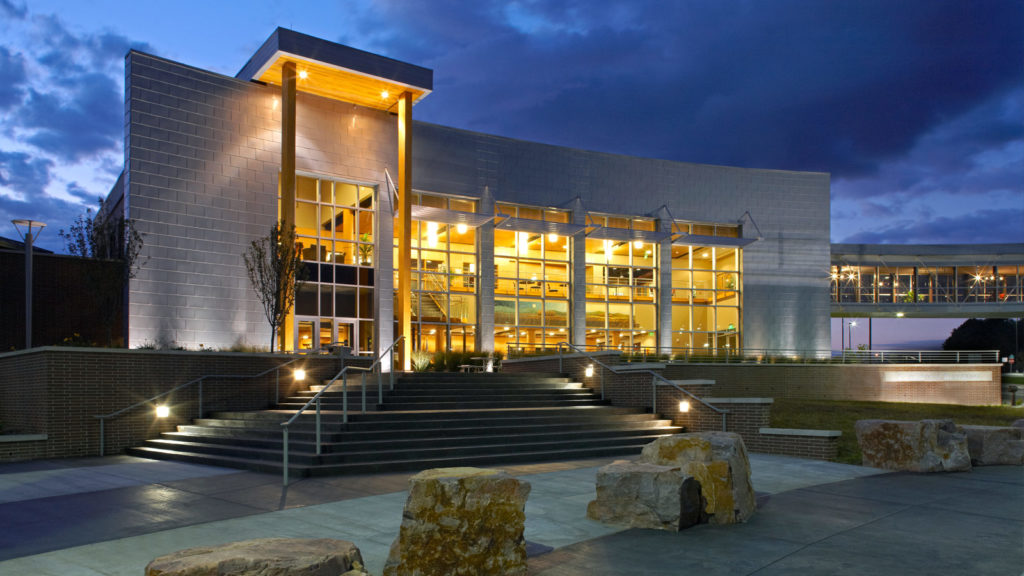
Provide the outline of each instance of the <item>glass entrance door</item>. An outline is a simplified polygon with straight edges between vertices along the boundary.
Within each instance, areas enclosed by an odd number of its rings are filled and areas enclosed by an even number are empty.
[[[354,319],[342,318],[338,319],[307,317],[296,317],[296,347],[298,351],[311,351],[326,348],[333,344],[351,347],[354,354],[358,350],[358,321]]]

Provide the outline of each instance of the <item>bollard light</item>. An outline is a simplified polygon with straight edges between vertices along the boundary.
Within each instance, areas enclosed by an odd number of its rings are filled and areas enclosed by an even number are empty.
[[[594,372],[594,368],[592,364],[588,365],[585,369],[585,377],[589,378],[593,376]]]
[[[300,368],[295,370],[293,374],[294,378],[296,381],[300,381],[304,380],[306,376],[306,372],[304,369]]]
[[[679,411],[682,412],[689,412],[690,408],[690,403],[687,401],[680,401],[679,406]]]
[[[155,412],[157,418],[165,418],[169,416],[169,406],[165,405],[157,405]]]

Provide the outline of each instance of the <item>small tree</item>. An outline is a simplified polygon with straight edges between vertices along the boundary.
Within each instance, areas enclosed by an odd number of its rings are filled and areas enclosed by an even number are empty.
[[[253,241],[243,256],[248,275],[253,289],[263,305],[266,317],[271,328],[270,349],[273,350],[277,333],[283,326],[286,318],[295,302],[297,283],[305,279],[306,271],[302,263],[300,254],[295,245],[295,233],[294,226],[289,230],[283,230],[283,221],[276,223],[272,226],[268,235]]]
[[[133,221],[116,215],[102,213],[102,200],[99,200],[101,209],[94,213],[91,208],[77,217],[68,231],[61,229],[58,234],[64,241],[67,252],[74,256],[108,261],[111,264],[86,267],[83,284],[96,302],[99,315],[107,330],[108,345],[113,346],[112,325],[119,311],[123,311],[126,282],[135,277],[139,269],[146,261],[138,259],[144,244],[142,235],[135,228]]]

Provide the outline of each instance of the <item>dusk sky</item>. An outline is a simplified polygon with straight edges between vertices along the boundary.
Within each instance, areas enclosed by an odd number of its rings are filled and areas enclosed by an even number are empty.
[[[62,251],[57,232],[109,190],[123,167],[123,56],[131,48],[233,76],[277,25],[434,69],[434,92],[414,109],[417,119],[493,134],[593,150],[690,162],[831,173],[832,242],[907,243],[1024,242],[1024,1],[665,1],[379,2],[181,1],[171,3],[103,1],[76,2],[0,0],[0,236],[16,238],[11,218],[31,218],[48,223],[39,244]]]

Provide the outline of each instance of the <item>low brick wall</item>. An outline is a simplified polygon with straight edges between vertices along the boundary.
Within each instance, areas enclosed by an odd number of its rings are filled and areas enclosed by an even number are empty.
[[[0,418],[5,430],[25,434],[46,434],[45,448],[18,449],[17,457],[56,458],[99,455],[99,421],[93,415],[109,414],[205,375],[253,375],[288,361],[291,357],[267,354],[48,347],[0,355]],[[169,418],[155,418],[153,405],[143,405],[105,422],[105,454],[116,454],[198,417],[198,386],[194,385],[162,399],[171,409]],[[264,409],[275,402],[275,373],[263,377],[239,379],[213,378],[203,382],[203,410],[207,415],[215,411]],[[338,358],[325,356],[308,356],[282,370],[279,383],[281,398],[290,395],[311,382],[295,383],[291,375],[291,368],[303,366],[312,381],[332,376],[339,368]]]
[[[39,459],[45,457],[47,435],[43,434],[20,434],[16,435],[0,435],[0,462],[4,462]]]
[[[828,460],[836,459],[838,431],[805,430],[801,431],[781,431],[769,428],[773,399],[761,397],[738,398],[721,396],[719,385],[712,379],[700,378],[672,381],[686,392],[665,384],[659,384],[656,389],[656,403],[651,400],[655,389],[650,372],[664,374],[668,372],[664,364],[618,364],[619,355],[613,351],[596,356],[613,370],[603,368],[588,357],[578,354],[563,356],[561,363],[562,372],[596,390],[600,389],[602,373],[604,377],[605,396],[614,405],[652,410],[677,426],[685,427],[688,432],[724,431],[740,433],[749,451]],[[502,371],[517,372],[558,372],[559,358],[542,357],[505,361]],[[589,378],[584,374],[587,366],[594,366],[594,374]],[[686,402],[686,410],[682,410],[682,402]]]
[[[1001,403],[1000,382],[1000,364],[904,364],[898,365],[848,364],[671,364],[666,366],[664,374],[667,379],[708,379],[716,381],[715,394],[720,396],[743,397],[753,396],[778,398],[928,403],[971,405],[992,405]]]

